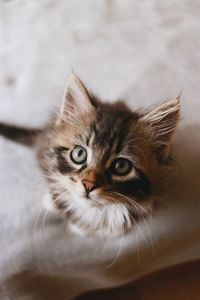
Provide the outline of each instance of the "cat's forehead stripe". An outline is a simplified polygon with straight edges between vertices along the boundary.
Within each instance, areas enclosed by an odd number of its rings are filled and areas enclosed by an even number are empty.
[[[126,123],[123,117],[123,115],[117,114],[111,113],[113,114],[100,114],[96,121],[91,124],[91,132],[94,132],[94,144],[95,144],[102,148],[108,145],[111,149],[114,143],[118,143],[118,147],[117,152],[121,145],[120,144],[124,138],[126,134]]]

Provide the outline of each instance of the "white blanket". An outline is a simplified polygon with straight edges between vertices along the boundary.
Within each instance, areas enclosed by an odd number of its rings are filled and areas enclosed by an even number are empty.
[[[132,234],[121,240],[109,241],[92,237],[82,237],[74,235],[60,219],[53,215],[45,214],[42,208],[42,200],[47,189],[36,162],[34,151],[0,137],[0,299],[68,299],[85,291],[100,288],[114,286],[133,280],[149,272],[189,260],[200,258],[200,102],[200,61],[199,57],[200,41],[200,5],[198,0],[174,0],[169,2],[157,0],[146,1],[126,0],[80,0],[70,1],[62,0],[6,1],[0,0],[0,121],[31,127],[41,127],[47,120],[50,114],[59,104],[66,79],[71,70],[78,74],[90,89],[105,100],[112,101],[116,98],[126,98],[129,105],[133,108],[143,107],[176,96],[181,92],[182,119],[178,131],[174,150],[177,158],[178,174],[171,188],[164,195],[162,203],[153,216],[137,227]]]

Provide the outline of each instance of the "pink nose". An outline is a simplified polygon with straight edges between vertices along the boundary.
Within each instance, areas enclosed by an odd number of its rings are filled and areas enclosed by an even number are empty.
[[[82,181],[82,182],[84,186],[87,193],[89,193],[96,188],[95,184],[96,183],[91,181],[85,180]]]

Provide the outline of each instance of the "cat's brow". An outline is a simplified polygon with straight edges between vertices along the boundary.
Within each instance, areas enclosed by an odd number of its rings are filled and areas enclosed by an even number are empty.
[[[57,153],[61,153],[62,151],[66,151],[67,150],[68,152],[69,148],[67,147],[58,145],[54,147],[54,152]]]

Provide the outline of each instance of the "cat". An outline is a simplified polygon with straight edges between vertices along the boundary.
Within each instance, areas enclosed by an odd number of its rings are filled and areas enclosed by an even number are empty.
[[[180,103],[179,98],[166,102],[146,112],[132,112],[124,102],[108,103],[102,102],[94,96],[90,94],[82,82],[76,75],[72,74],[69,78],[60,110],[56,113],[43,130],[32,130],[12,128],[1,123],[0,128],[0,133],[23,143],[28,143],[35,146],[37,150],[39,163],[48,183],[52,207],[75,228],[84,234],[91,235],[102,235],[108,237],[116,237],[129,233],[138,221],[152,213],[155,202],[157,189],[167,177],[167,171],[172,162],[171,148],[173,136],[177,126],[180,114]]]

